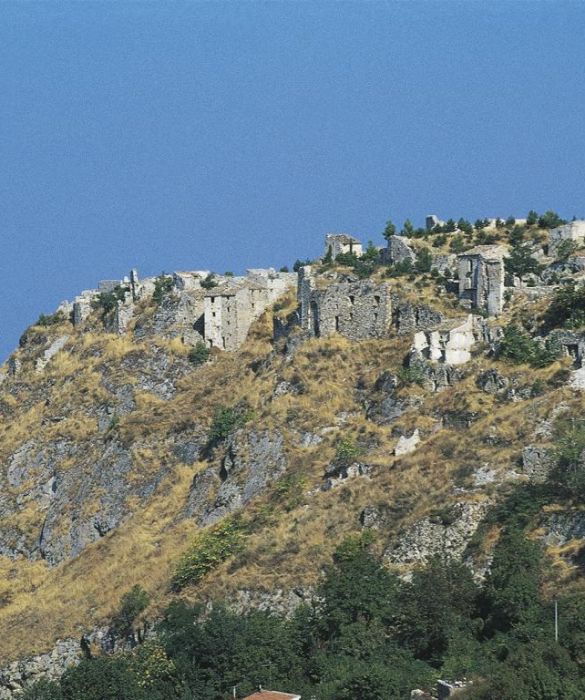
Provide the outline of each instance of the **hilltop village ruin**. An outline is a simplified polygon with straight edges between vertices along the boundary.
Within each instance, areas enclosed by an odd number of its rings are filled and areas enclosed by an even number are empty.
[[[532,246],[531,252],[538,260],[543,271],[540,275],[515,276],[506,272],[506,259],[510,254],[510,247],[499,243],[476,245],[459,253],[439,251],[432,253],[428,271],[444,277],[448,289],[457,295],[461,312],[457,318],[445,318],[429,306],[406,303],[400,293],[400,280],[361,279],[343,266],[331,265],[349,255],[358,260],[368,254],[359,238],[346,234],[327,233],[322,257],[310,264],[300,264],[296,272],[271,269],[249,269],[244,276],[221,275],[205,270],[185,271],[140,279],[136,269],[123,279],[101,281],[97,288],[83,291],[72,301],[62,302],[56,313],[69,318],[74,326],[82,330],[106,298],[109,303],[106,313],[100,314],[107,331],[123,335],[131,329],[137,338],[153,333],[169,338],[179,338],[187,345],[205,344],[206,348],[234,352],[245,342],[251,326],[265,311],[287,296],[296,293],[298,308],[285,320],[274,318],[274,340],[290,335],[293,330],[307,337],[325,336],[336,333],[355,341],[386,337],[393,333],[413,335],[411,357],[454,366],[468,361],[472,347],[479,340],[492,340],[497,331],[487,323],[501,314],[507,297],[521,291],[534,298],[551,295],[560,274],[569,273],[573,280],[585,271],[585,258],[577,255],[559,257],[559,252],[568,249],[573,253],[585,245],[585,220],[576,220],[550,229],[546,244]],[[386,246],[376,248],[380,261],[387,266],[415,266],[420,249],[420,243],[404,235],[389,235]],[[580,368],[585,341],[565,331],[559,341]],[[36,363],[39,372],[66,343],[68,336],[57,338]],[[146,322],[137,313],[142,304],[158,296],[159,303],[153,317]],[[428,215],[426,219],[426,231],[435,232],[446,225],[436,215]],[[485,230],[502,228],[503,222],[499,219],[483,219]],[[8,373],[16,373],[20,367],[17,354],[9,359]],[[526,226],[525,219],[514,220],[516,226]],[[462,233],[456,228],[448,234],[453,237]]]

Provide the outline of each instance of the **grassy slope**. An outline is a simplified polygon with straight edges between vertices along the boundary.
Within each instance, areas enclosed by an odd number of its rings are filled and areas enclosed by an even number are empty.
[[[266,314],[255,326],[245,346],[236,354],[218,354],[210,364],[193,370],[180,380],[176,397],[165,402],[144,391],[134,412],[121,419],[115,429],[126,444],[149,437],[134,461],[140,470],[156,469],[161,460],[169,460],[173,468],[147,504],[127,503],[131,516],[117,529],[86,549],[77,559],[51,569],[42,561],[0,559],[0,659],[5,660],[48,649],[56,639],[76,635],[107,620],[117,606],[121,595],[137,582],[150,591],[154,602],[147,615],[155,615],[170,599],[169,582],[176,560],[197,530],[193,522],[176,518],[187,498],[193,475],[205,465],[184,466],[169,454],[167,436],[190,420],[209,426],[214,408],[246,398],[255,412],[251,427],[281,430],[284,434],[290,474],[298,474],[303,485],[301,501],[289,512],[271,491],[247,508],[251,519],[269,516],[265,525],[249,536],[245,551],[206,577],[198,587],[182,592],[186,598],[221,597],[241,588],[287,589],[295,585],[314,583],[338,542],[348,533],[359,529],[358,515],[366,505],[385,503],[395,506],[395,521],[378,535],[380,551],[400,528],[454,500],[496,498],[497,487],[472,490],[468,474],[484,462],[502,473],[514,466],[537,424],[562,401],[581,414],[584,400],[561,385],[534,399],[503,403],[476,388],[475,378],[480,370],[494,366],[526,385],[538,377],[550,381],[562,363],[543,370],[501,365],[479,355],[466,366],[463,381],[437,395],[414,386],[402,390],[423,395],[422,406],[405,414],[393,426],[381,427],[365,419],[356,391],[358,381],[370,391],[382,370],[398,370],[411,341],[410,337],[352,343],[340,337],[312,340],[303,345],[290,363],[279,355],[255,375],[252,362],[270,353],[271,314]],[[119,363],[132,353],[153,348],[101,333],[80,334],[67,329],[71,336],[66,349],[55,358],[39,376],[29,368],[18,378],[18,395],[9,379],[0,388],[0,464],[33,434],[38,441],[63,435],[82,440],[98,431],[95,422],[83,410],[106,399],[101,381],[103,365],[123,382],[136,381]],[[356,479],[328,492],[319,491],[325,467],[334,456],[338,441],[349,435],[369,448],[363,459],[375,467],[371,479]],[[480,417],[467,431],[435,430],[438,410],[455,407],[479,412]],[[391,455],[397,440],[396,427],[409,432],[417,427],[424,431],[424,443],[413,453],[399,459]],[[316,432],[327,427],[324,441],[316,448],[300,448],[299,437],[304,430]],[[277,381],[303,382],[305,393],[272,397]],[[34,506],[19,515],[23,527],[41,522],[43,515]],[[182,358],[185,351],[178,343],[156,340],[161,350],[173,357]],[[575,572],[555,552],[558,575],[568,581]],[[426,287],[409,290],[413,296],[434,297],[430,281]],[[495,431],[504,444],[492,447],[481,439]],[[406,281],[398,280],[392,283],[409,294]],[[340,426],[338,416],[344,411],[350,417]],[[56,414],[67,417],[56,424],[49,419]],[[447,298],[443,305],[453,313],[453,307]],[[64,329],[50,328],[50,334],[58,335]]]

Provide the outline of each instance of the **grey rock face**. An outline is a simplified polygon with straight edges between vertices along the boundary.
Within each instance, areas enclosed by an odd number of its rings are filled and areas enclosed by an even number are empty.
[[[371,472],[370,465],[360,462],[354,462],[348,465],[331,464],[326,470],[327,478],[322,490],[326,491],[339,486],[346,481],[359,477],[368,477]]]
[[[285,471],[287,462],[284,452],[284,441],[281,432],[249,432],[240,429],[228,439],[224,456],[219,466],[210,467],[195,476],[185,510],[187,516],[196,518],[201,525],[208,525],[242,507],[263,490],[271,482],[279,478]]]
[[[530,476],[533,481],[538,482],[545,481],[551,469],[554,465],[554,458],[546,448],[533,445],[527,445],[522,452],[522,467],[524,472]]]
[[[544,517],[542,524],[546,533],[544,537],[545,543],[550,546],[561,546],[574,539],[585,539],[585,512],[581,511],[569,511],[565,512],[553,513]]]
[[[509,379],[500,374],[497,370],[491,369],[481,373],[478,377],[476,382],[478,387],[484,392],[492,394],[499,394],[505,392],[508,388],[510,384]]]
[[[426,517],[417,522],[401,534],[394,543],[387,548],[384,555],[387,562],[395,564],[410,564],[427,562],[434,555],[445,555],[457,559],[461,558],[469,541],[475,532],[488,507],[488,503],[457,503],[448,510],[448,517],[443,519]]]

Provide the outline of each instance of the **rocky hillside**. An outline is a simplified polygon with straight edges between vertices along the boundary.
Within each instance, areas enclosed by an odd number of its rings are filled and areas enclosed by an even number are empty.
[[[0,376],[0,658],[6,669],[3,686],[16,688],[37,674],[58,672],[73,659],[81,635],[99,647],[125,593],[138,584],[149,593],[150,604],[138,620],[154,620],[172,599],[227,600],[238,609],[261,607],[289,611],[309,597],[338,544],[348,535],[370,530],[374,548],[387,567],[404,577],[437,554],[463,560],[480,582],[489,570],[493,548],[506,521],[522,516],[528,535],[545,545],[550,566],[542,591],[580,589],[585,519],[580,481],[581,451],[571,457],[567,445],[583,449],[581,356],[585,346],[582,239],[565,246],[552,237],[547,222],[480,224],[469,231],[461,224],[411,234],[399,260],[371,247],[360,259],[352,253],[312,263],[309,304],[319,303],[321,327],[304,318],[294,289],[285,290],[252,321],[245,341],[233,352],[211,347],[183,329],[196,326],[183,277],[162,277],[136,300],[121,327],[112,322],[129,295],[116,288],[95,297],[85,316],[74,323],[66,308],[27,329]],[[455,256],[495,242],[505,251],[507,277],[500,312],[491,316],[459,291]],[[359,326],[336,298],[364,299],[363,315],[370,293],[379,305],[380,289],[387,290],[387,322]],[[36,661],[32,671],[10,662],[53,651],[58,640],[64,652]],[[326,315],[334,302],[332,328],[325,330]]]

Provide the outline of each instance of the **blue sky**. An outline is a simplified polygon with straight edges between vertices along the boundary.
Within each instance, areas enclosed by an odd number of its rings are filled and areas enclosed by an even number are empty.
[[[179,269],[243,270],[251,266],[279,266],[319,253],[326,231],[346,231],[379,243],[386,219],[422,221],[426,212],[455,217],[504,216],[554,208],[567,217],[585,215],[585,40],[585,4],[580,2],[345,2],[46,2],[6,2],[0,3],[0,185],[1,235],[0,358],[7,357],[22,331],[40,315],[101,279],[121,277],[134,265],[144,275]]]

